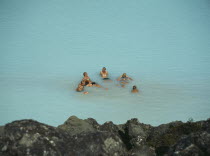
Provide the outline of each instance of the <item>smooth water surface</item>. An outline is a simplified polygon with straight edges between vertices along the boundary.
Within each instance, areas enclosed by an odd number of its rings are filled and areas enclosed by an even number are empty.
[[[115,123],[122,123],[131,118],[138,118],[141,122],[156,125],[176,120],[186,121],[190,118],[197,120],[202,120],[210,117],[210,0],[180,0],[172,1],[162,0],[158,1],[148,0],[118,0],[114,1],[110,0],[48,0],[44,1],[38,0],[33,1],[23,0],[0,0],[0,125],[16,120],[30,118],[56,126],[63,123],[69,116],[75,115],[81,118],[93,117],[100,123],[111,120]],[[88,96],[74,91],[81,79],[84,71],[88,72],[91,79],[109,89],[95,88],[87,88]],[[124,88],[119,87],[115,79],[125,72],[135,80]],[[113,83],[104,83],[99,76],[99,72],[104,65],[109,72]],[[140,94],[130,94],[131,86],[136,84],[140,91]]]

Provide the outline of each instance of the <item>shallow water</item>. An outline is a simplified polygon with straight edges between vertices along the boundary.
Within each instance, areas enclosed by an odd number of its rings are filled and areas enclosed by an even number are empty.
[[[190,118],[197,120],[205,119],[210,117],[210,18],[210,2],[206,0],[198,1],[193,0],[185,2],[181,0],[170,2],[163,0],[157,2],[136,0],[132,1],[54,1],[11,1],[1,0],[0,5],[0,118],[0,125],[19,119],[31,118],[55,126],[62,123],[72,114],[82,118],[94,117],[100,123],[111,120],[115,123],[122,123],[131,118],[137,118],[142,122],[156,125],[176,120],[186,121]],[[92,79],[108,89],[96,88],[85,88],[90,93],[86,95],[75,92],[75,88],[80,81],[85,70]],[[120,76],[124,71],[135,80],[124,88],[117,86],[116,78]],[[104,83],[99,76],[99,72],[104,65],[109,72],[113,83]],[[140,91],[140,94],[130,94],[131,86],[136,84]]]

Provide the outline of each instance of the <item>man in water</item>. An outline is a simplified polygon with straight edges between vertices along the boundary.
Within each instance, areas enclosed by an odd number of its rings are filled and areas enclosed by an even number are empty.
[[[134,85],[132,90],[130,91],[133,93],[138,93],[139,91],[135,85]]]
[[[108,76],[108,70],[107,72],[105,67],[103,67],[101,72],[100,73],[101,77],[105,80],[105,79],[109,79]]]

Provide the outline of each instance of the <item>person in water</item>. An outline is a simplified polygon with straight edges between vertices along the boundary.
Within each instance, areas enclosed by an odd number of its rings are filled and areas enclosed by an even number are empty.
[[[124,81],[129,80],[133,80],[133,79],[127,76],[126,73],[124,73],[116,80],[119,81]]]
[[[93,86],[98,87],[102,87],[100,85],[95,82],[93,82],[91,81],[89,76],[88,76],[87,72],[84,72],[83,74],[84,76],[82,80],[82,81],[84,85],[84,86],[93,87]]]
[[[83,75],[84,76],[82,80],[83,81],[87,84],[86,85],[92,82],[90,79],[90,78],[87,73],[88,72],[84,72]]]
[[[121,87],[125,87],[125,84],[129,83],[128,79],[129,80],[133,80],[133,79],[127,76],[126,73],[124,73],[116,80],[119,81],[120,81]]]
[[[98,87],[100,88],[101,86],[98,84],[94,82],[91,82],[86,85],[86,86],[91,87],[95,87],[93,86]]]
[[[85,81],[83,80],[91,81],[89,75],[88,77],[88,73],[86,72],[84,72],[83,75],[84,76],[82,80]]]
[[[87,81],[85,85],[89,87],[93,87],[104,88],[106,90],[108,90],[108,88],[105,88],[95,82],[89,82],[87,85]]]
[[[133,93],[138,93],[139,91],[135,85],[134,85],[132,90],[130,91]]]
[[[101,77],[105,80],[105,79],[109,79],[108,76],[108,70],[107,72],[105,67],[103,67],[101,72],[100,73]]]
[[[78,92],[82,92],[84,90],[84,86],[82,81],[78,86],[76,90]]]
[[[80,92],[84,91],[85,82],[83,81],[81,81],[81,82],[78,86],[76,90],[78,92]],[[88,92],[84,92],[84,94],[88,94]]]

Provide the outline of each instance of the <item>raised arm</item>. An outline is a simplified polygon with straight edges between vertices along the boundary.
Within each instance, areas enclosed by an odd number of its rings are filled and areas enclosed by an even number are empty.
[[[128,79],[133,80],[132,78],[128,77]]]
[[[117,77],[117,81],[121,81],[119,80],[123,77],[121,75],[118,79]]]

